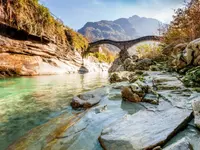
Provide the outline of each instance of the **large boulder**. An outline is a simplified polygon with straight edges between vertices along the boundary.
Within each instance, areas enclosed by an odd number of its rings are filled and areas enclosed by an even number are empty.
[[[200,61],[198,61],[200,57],[199,58],[200,54],[200,38],[198,39],[197,39],[189,43],[186,49],[187,53],[187,64],[198,65],[200,65]]]
[[[185,56],[186,51],[187,43],[181,43],[177,45],[173,48],[169,58],[169,63],[171,67],[177,70],[181,69],[185,67],[186,67],[187,63],[187,58]]]
[[[132,55],[134,56],[128,56],[123,58],[123,59],[120,57],[116,59],[115,60],[109,70],[109,72],[113,72],[126,71],[135,71],[136,62],[138,61],[138,56],[136,55]]]
[[[131,58],[127,58],[124,62],[124,67],[126,71],[135,71],[136,66],[136,62],[134,62]]]
[[[198,100],[194,100],[192,104],[193,108],[193,110],[195,118],[195,122],[196,126],[200,129],[200,99],[199,99],[200,97],[197,98]]]
[[[122,99],[126,101],[134,102],[138,103],[136,102],[141,102],[145,94],[141,88],[136,84],[132,84],[134,85],[126,87],[123,88],[121,93],[122,95]]]
[[[175,57],[175,56],[179,55],[179,54],[184,52],[187,46],[187,43],[181,43],[179,44],[174,47],[171,55]]]
[[[174,47],[175,47],[175,43],[171,43],[173,44],[170,44],[166,46],[163,48],[162,53],[167,56],[170,56],[172,52]]]
[[[82,97],[82,95],[79,95],[72,98],[71,106],[75,109],[79,108],[83,108],[86,109],[91,107],[99,103],[101,99],[101,97],[90,95],[89,95]]]
[[[111,124],[103,130],[99,139],[101,144],[105,150],[133,150],[152,149],[157,146],[161,145],[161,146],[165,143],[182,128],[190,121],[192,115],[192,111],[185,109],[172,108],[168,109],[158,112],[148,111],[149,110],[140,111],[133,115],[129,115]]]
[[[124,72],[117,72],[111,73],[110,78],[111,79],[109,79],[111,83],[121,82],[125,81],[129,81],[130,77],[134,76],[136,74],[132,72],[122,71]]]
[[[158,104],[159,102],[159,95],[154,91],[152,90],[154,89],[149,88],[149,86],[143,82],[142,82],[139,80],[137,80],[137,81],[129,86],[127,86],[123,87],[121,91],[122,99],[125,101],[133,102],[136,103],[141,102],[145,102],[153,104]]]
[[[93,91],[87,92],[76,96],[72,98],[72,100],[71,104],[72,108],[76,109],[81,108],[86,109],[91,107],[99,103],[103,97],[104,96],[107,94],[106,88],[101,88],[97,89]]]
[[[153,61],[151,59],[147,58],[143,59],[137,62],[136,65],[135,69],[142,70],[149,70],[150,66],[153,65]]]
[[[138,60],[139,59],[137,55],[133,55],[133,56],[126,59],[125,59],[123,64],[125,65],[123,65],[126,71],[135,71],[136,65],[136,63]]]
[[[185,61],[184,60],[182,54],[178,54],[171,62],[171,67],[177,70],[179,70],[187,66],[187,62]]]

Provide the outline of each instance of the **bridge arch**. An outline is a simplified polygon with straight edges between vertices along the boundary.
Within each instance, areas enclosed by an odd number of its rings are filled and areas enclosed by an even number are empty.
[[[118,47],[120,50],[120,56],[128,54],[128,51],[127,50],[133,46],[141,42],[148,41],[160,41],[160,42],[162,41],[162,37],[161,36],[157,36],[151,35],[153,36],[146,36],[131,40],[127,41],[115,41],[107,39],[105,39],[97,41],[90,43],[89,42],[89,46],[87,52],[88,53],[93,51],[89,51],[91,50],[91,48],[104,44],[108,44]]]

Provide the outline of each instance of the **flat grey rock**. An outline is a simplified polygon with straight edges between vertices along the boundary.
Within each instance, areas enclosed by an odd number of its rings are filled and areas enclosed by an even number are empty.
[[[188,142],[189,142],[193,149],[194,150],[199,150],[200,146],[200,130],[197,129],[193,123],[193,119],[188,125],[187,128],[182,131],[181,131],[175,136],[170,140],[169,141],[166,145],[165,148],[176,143],[184,138],[186,138]]]
[[[155,111],[155,112],[144,110],[145,111],[140,111],[135,114],[131,116],[130,115],[118,121],[113,123],[103,130],[101,135],[99,139],[102,146],[107,150],[134,150],[151,149],[159,145],[163,145],[183,127],[187,124],[190,119],[192,115],[192,111],[185,109],[172,108],[162,111]]]
[[[195,120],[196,121],[194,121],[196,126],[200,129],[200,99],[199,101],[200,97],[198,97],[198,100],[194,100],[192,104],[194,114]]]
[[[182,139],[171,145],[163,149],[164,150],[192,150],[193,148],[192,147],[186,138],[182,138]]]

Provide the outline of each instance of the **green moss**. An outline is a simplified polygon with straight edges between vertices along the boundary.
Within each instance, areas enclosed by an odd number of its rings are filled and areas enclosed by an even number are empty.
[[[186,86],[193,87],[200,87],[200,66],[196,67],[195,67],[189,70],[183,78],[183,81]]]
[[[145,81],[144,77],[145,76],[141,75],[137,77],[137,79],[143,82]]]

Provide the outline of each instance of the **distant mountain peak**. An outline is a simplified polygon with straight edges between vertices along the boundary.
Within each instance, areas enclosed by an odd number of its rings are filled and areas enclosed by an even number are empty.
[[[141,17],[137,15],[133,15],[132,17],[126,18],[120,18],[113,21],[103,20],[96,22],[89,22],[84,25],[84,27],[77,31],[87,37],[90,41],[95,41],[101,39],[123,40],[128,40],[147,35],[157,35],[160,24],[162,24],[163,23],[157,20],[158,19],[151,18]]]
[[[142,18],[138,16],[138,15],[134,15],[131,17],[129,18]]]

